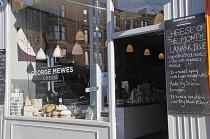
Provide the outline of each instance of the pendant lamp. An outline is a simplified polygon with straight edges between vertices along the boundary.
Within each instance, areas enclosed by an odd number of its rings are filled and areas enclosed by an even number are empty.
[[[126,49],[126,52],[133,52],[134,51],[132,46],[133,45],[129,44]]]
[[[150,52],[148,48],[147,47],[147,39],[146,41],[146,48],[144,52],[144,56],[149,56],[150,54]]]
[[[53,53],[53,57],[58,58],[59,58],[63,57],[63,53],[59,45],[60,34],[59,36],[58,34],[58,44],[55,49]],[[60,32],[59,21],[59,9],[58,11],[58,28]]]
[[[150,54],[150,53],[149,49],[145,49],[144,54],[145,56],[149,56]]]
[[[158,59],[164,59],[164,54],[162,53],[160,53],[158,57]]]
[[[134,52],[133,46],[130,44],[130,36],[129,38],[129,44],[126,49],[126,52]]]
[[[76,40],[85,40],[85,37],[83,32],[82,31],[78,31],[76,35]]]
[[[79,44],[77,40],[72,50],[72,54],[76,55],[80,55],[84,53],[83,52],[82,48]]]
[[[36,59],[39,60],[45,60],[46,58],[46,56],[42,48],[40,48],[36,56]]]
[[[41,46],[36,56],[36,59],[39,60],[45,60],[46,58],[46,56],[43,50],[42,45],[42,29],[41,16],[41,9],[40,11],[40,44]]]
[[[81,30],[79,30],[76,35],[76,38],[75,38],[76,40],[85,40],[85,36],[84,36],[84,33]],[[76,6],[76,18],[75,19],[76,19],[76,30],[77,30],[77,6]],[[80,18],[79,18],[79,22],[80,22]],[[79,16],[79,17],[81,17]]]
[[[53,53],[53,57],[59,58],[63,57],[63,54],[61,49],[59,45],[58,44]]]

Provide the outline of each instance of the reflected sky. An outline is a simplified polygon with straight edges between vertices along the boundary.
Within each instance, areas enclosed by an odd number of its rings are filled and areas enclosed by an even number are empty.
[[[147,13],[150,14],[155,14],[159,12],[161,10],[162,10],[164,5],[170,1],[171,0],[129,0],[129,3],[128,0],[117,0],[115,4],[117,9],[123,10],[124,11],[137,12],[145,8],[147,8]]]

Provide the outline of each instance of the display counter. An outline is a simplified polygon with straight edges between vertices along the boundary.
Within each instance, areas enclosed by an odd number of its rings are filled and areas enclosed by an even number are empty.
[[[158,131],[167,129],[167,107],[166,103],[159,103],[157,104],[152,104],[136,106],[126,107],[116,107],[117,128],[117,139],[131,139],[146,135]]]

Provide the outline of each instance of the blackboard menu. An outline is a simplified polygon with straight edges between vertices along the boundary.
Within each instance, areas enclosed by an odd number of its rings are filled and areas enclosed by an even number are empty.
[[[6,59],[5,50],[4,49],[0,49],[0,105],[3,104],[4,104],[5,89],[5,63]]]
[[[209,114],[210,112],[208,80],[208,64],[207,55],[206,32],[205,13],[194,15],[175,19],[166,21],[165,24],[165,42],[166,64],[167,94],[168,112],[173,113],[180,113],[203,114]]]

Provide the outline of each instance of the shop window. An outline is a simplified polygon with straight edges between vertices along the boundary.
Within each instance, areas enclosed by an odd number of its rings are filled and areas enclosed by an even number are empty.
[[[16,24],[10,24],[12,38],[10,41],[12,46],[10,50],[9,55],[11,61],[9,62],[11,69],[18,69],[16,70],[11,70],[10,83],[10,104],[10,115],[17,116],[32,116],[37,118],[41,117],[58,118],[84,119],[108,121],[108,117],[103,117],[97,116],[96,109],[104,113],[108,111],[106,107],[102,109],[101,105],[105,104],[102,100],[108,99],[105,95],[99,100],[92,98],[97,98],[96,94],[107,94],[107,86],[103,85],[103,81],[96,80],[97,77],[103,73],[107,72],[107,61],[105,61],[103,56],[108,52],[102,45],[106,39],[102,33],[106,34],[106,26],[99,25],[100,31],[96,30],[96,23],[91,24],[93,25],[85,24],[84,30],[81,25],[75,25],[75,23],[70,17],[76,14],[73,7],[77,7],[82,12],[78,16],[82,24],[88,21],[88,9],[94,9],[99,17],[100,19],[100,23],[102,23],[102,11],[97,10],[96,5],[89,7],[62,0],[57,1],[49,0],[48,2],[42,1],[42,4],[31,5],[27,7],[27,5],[21,9],[21,14],[17,14],[15,9],[12,9],[11,22]],[[80,29],[84,31],[85,40],[75,40],[76,32]],[[72,52],[74,48],[83,52],[78,55]],[[96,93],[91,93],[93,92],[90,87],[95,87],[95,86],[99,88],[94,88]],[[94,52],[97,52],[97,61],[94,57]],[[101,102],[100,108],[96,102]],[[41,59],[40,56],[38,52],[42,52]],[[40,23],[40,15],[40,14],[42,15]],[[92,45],[88,45],[91,41]],[[15,53],[18,56],[14,57]],[[95,71],[96,66],[98,71]],[[30,24],[36,22],[36,24]],[[58,55],[60,57],[54,57]]]
[[[88,11],[87,10],[83,10],[83,15],[84,19],[83,20],[84,22],[88,22]]]

